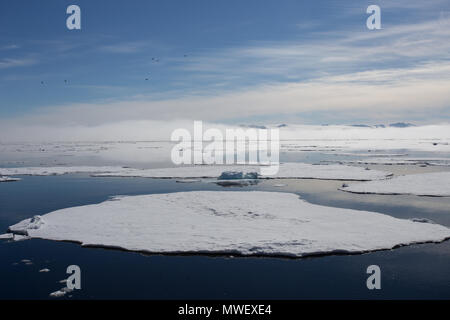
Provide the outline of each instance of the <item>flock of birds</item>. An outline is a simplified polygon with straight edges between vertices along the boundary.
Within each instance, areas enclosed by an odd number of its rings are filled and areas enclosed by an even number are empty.
[[[160,61],[159,58],[152,57],[152,62],[157,63]],[[68,80],[66,78],[64,81],[65,84],[68,84]],[[45,83],[42,79],[41,84],[42,85],[46,84]],[[186,54],[184,54],[184,58],[188,57],[188,55]],[[149,79],[150,78],[145,78],[145,81],[148,81]]]

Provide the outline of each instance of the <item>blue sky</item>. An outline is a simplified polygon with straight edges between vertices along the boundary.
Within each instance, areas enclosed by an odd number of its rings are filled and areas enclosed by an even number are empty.
[[[203,0],[121,1],[5,0],[0,3],[0,118],[10,124],[24,122],[90,125],[125,120],[152,120],[191,119],[225,122],[295,122],[319,124],[324,123],[375,123],[402,120],[416,122],[448,122],[450,111],[450,5],[450,1],[343,1],[311,1]],[[382,30],[369,31],[366,27],[366,9],[369,4],[378,4],[382,11]],[[71,3],[81,6],[82,30],[69,31],[66,27],[66,9]]]

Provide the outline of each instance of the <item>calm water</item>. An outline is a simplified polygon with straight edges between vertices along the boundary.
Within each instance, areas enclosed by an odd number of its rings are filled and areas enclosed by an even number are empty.
[[[82,268],[82,290],[75,291],[66,299],[105,298],[132,299],[136,298],[169,299],[221,298],[240,299],[285,298],[289,299],[306,298],[415,298],[450,299],[450,241],[438,244],[424,244],[359,255],[332,256],[301,259],[188,256],[146,256],[135,253],[93,248],[83,248],[76,244],[33,239],[19,242],[0,242],[0,299],[11,299],[30,298],[47,299],[50,293],[63,287],[58,281],[67,278],[65,271],[68,265],[75,264]],[[101,202],[114,195],[123,194],[142,194],[197,190],[267,190],[296,192],[312,203],[383,212],[400,218],[425,217],[450,227],[449,199],[426,198],[403,196],[377,196],[357,195],[335,191],[341,182],[306,180],[296,180],[282,181],[287,187],[274,188],[275,181],[266,181],[256,186],[225,188],[209,183],[181,184],[171,180],[161,180],[129,178],[95,178],[84,175],[69,175],[45,177],[25,177],[18,183],[0,183],[0,230],[4,231],[10,225],[36,214],[43,214],[56,209]],[[370,291],[366,288],[366,267],[372,264],[380,265],[382,273],[382,290]],[[32,266],[21,263],[22,259],[32,259]],[[38,273],[41,268],[49,268],[52,272]]]

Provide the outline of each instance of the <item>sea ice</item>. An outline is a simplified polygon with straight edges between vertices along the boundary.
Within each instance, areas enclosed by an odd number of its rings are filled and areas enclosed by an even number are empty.
[[[434,172],[432,173],[427,173],[415,174],[393,177],[395,178],[379,181],[371,181],[360,183],[350,184],[349,186],[340,188],[340,190],[354,193],[371,194],[391,194],[395,195],[400,194],[409,194],[421,196],[439,196],[441,197],[450,196],[450,172]]]
[[[317,165],[302,163],[281,163],[277,175],[264,176],[258,175],[261,179],[282,179],[315,179],[338,180],[351,180],[362,181],[384,179],[392,173],[375,170],[366,170],[360,167],[348,166],[335,164],[333,165]],[[92,174],[95,176],[110,176],[133,177],[158,178],[218,178],[224,175],[230,176],[230,172],[234,172],[236,176],[248,177],[253,175],[260,170],[260,166],[228,165],[197,165],[195,166],[187,166],[171,168],[153,169],[125,169],[119,172],[115,172]]]
[[[98,246],[150,253],[204,253],[303,257],[308,255],[340,253],[355,253],[392,248],[402,245],[426,242],[439,242],[450,238],[450,228],[436,224],[422,223],[401,219],[378,213],[322,206],[308,203],[292,193],[249,191],[195,191],[135,196],[122,196],[97,204],[67,208],[51,212],[42,216],[39,228],[34,228],[35,224],[28,219],[10,227],[8,232],[16,232],[34,237],[61,241],[65,240],[78,242],[85,246]]]

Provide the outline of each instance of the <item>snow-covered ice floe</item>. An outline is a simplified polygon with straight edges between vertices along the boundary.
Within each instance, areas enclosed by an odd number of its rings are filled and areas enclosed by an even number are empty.
[[[3,182],[11,182],[18,181],[21,179],[19,178],[13,178],[5,176],[0,176],[0,183]]]
[[[258,175],[258,178],[268,179],[269,178],[279,179],[283,178],[288,179],[315,179],[338,180],[350,180],[363,181],[383,179],[392,175],[392,173],[375,170],[369,170],[359,167],[348,166],[335,164],[331,165],[317,165],[302,163],[281,163],[277,174],[268,176]],[[242,165],[198,165],[194,166],[187,166],[171,168],[153,169],[124,169],[119,172],[115,172],[92,174],[95,176],[110,176],[133,177],[158,178],[186,178],[190,179],[201,178],[219,178],[226,172],[234,172],[242,175],[243,178],[247,178],[249,174],[256,172],[260,172],[260,166]]]
[[[450,229],[444,226],[401,219],[378,213],[314,205],[300,199],[298,195],[289,193],[253,191],[249,192],[203,191],[173,193],[136,196],[122,196],[97,204],[75,207],[59,210],[43,215],[40,219],[28,219],[10,227],[9,232],[25,233],[34,238],[78,242],[85,246],[98,246],[150,253],[232,254],[300,257],[304,256],[340,253],[359,253],[376,250],[389,249],[404,245],[427,242],[439,242],[450,238]],[[43,222],[36,228],[36,220]]]
[[[450,158],[435,158],[429,157],[431,158],[394,158],[396,159],[388,158],[374,158],[354,160],[327,160],[322,162],[329,163],[354,164],[360,164],[383,165],[418,165],[441,166],[450,166]]]
[[[348,185],[339,189],[341,190],[355,193],[370,194],[391,194],[395,195],[400,194],[408,194],[422,196],[439,196],[441,197],[450,196],[450,172],[436,172],[432,173],[425,173],[400,176],[381,181],[371,181]]]
[[[34,175],[38,176],[61,175],[75,173],[91,173],[114,172],[119,172],[127,169],[127,168],[111,166],[99,166],[95,167],[87,166],[56,166],[52,167],[27,167],[5,168],[0,168],[0,175],[12,176],[17,175]]]
[[[197,165],[193,166],[185,166],[172,168],[150,169],[140,169],[123,167],[105,166],[94,167],[86,166],[66,167],[62,166],[50,167],[32,167],[0,168],[0,175],[36,175],[40,176],[59,175],[74,173],[90,173],[94,176],[113,177],[134,177],[157,178],[191,179],[206,178],[218,178],[226,172],[234,171],[241,174],[245,177],[252,175],[256,172],[260,172],[261,166],[243,165]],[[329,164],[315,165],[303,163],[281,163],[277,175],[265,176],[258,175],[258,178],[291,178],[314,179],[345,180],[367,181],[370,180],[383,179],[391,175],[392,173],[375,170],[365,170],[364,168],[334,164]]]

